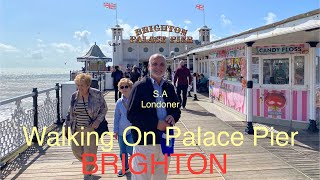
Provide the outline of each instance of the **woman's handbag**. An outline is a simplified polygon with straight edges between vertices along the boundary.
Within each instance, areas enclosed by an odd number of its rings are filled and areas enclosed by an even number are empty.
[[[99,136],[100,138],[101,136],[104,132],[109,132],[108,125],[108,123],[104,117],[104,120],[100,123],[98,128],[95,129],[95,130]],[[91,125],[95,120],[92,119],[88,113],[87,109],[85,107],[85,110],[90,119],[91,124],[90,122]],[[82,97],[83,99],[83,104],[85,105],[84,97]]]

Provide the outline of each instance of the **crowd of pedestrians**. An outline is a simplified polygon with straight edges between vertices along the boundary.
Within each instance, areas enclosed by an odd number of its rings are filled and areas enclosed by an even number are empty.
[[[125,168],[118,171],[118,177],[121,177],[130,171],[128,157],[137,153],[144,154],[146,158],[137,155],[133,160],[131,166],[137,172],[143,171],[143,166],[139,165],[144,162],[147,166],[147,172],[140,174],[132,173],[131,179],[136,180],[163,179],[167,179],[167,174],[163,165],[155,165],[154,172],[151,172],[151,154],[153,154],[155,162],[166,161],[169,165],[170,161],[170,156],[174,151],[174,139],[169,140],[169,146],[166,145],[166,128],[174,125],[180,118],[181,113],[180,109],[185,109],[187,100],[187,89],[192,83],[192,77],[189,69],[185,66],[184,61],[180,61],[179,66],[176,72],[172,72],[171,67],[166,65],[166,61],[164,56],[160,54],[154,54],[149,59],[148,66],[141,69],[136,66],[121,71],[118,65],[111,69],[115,94],[115,104],[113,136],[118,142],[120,150],[120,156],[122,164]],[[100,91],[90,88],[91,79],[90,75],[82,73],[78,75],[75,79],[78,89],[72,96],[70,112],[70,116],[65,125],[71,128],[73,132],[91,132],[98,128],[100,123],[106,120],[101,116],[105,116],[107,112],[107,105]],[[83,152],[97,154],[97,144],[92,144],[89,146],[78,147],[74,145],[71,147],[76,158],[81,161]],[[134,126],[138,128],[142,134],[152,131],[155,135],[155,142],[153,142],[153,137],[148,135],[146,139],[142,136],[139,144],[133,147],[127,145],[124,141],[125,138],[129,143],[135,143],[140,138],[139,133],[135,130],[124,132],[128,126]],[[179,105],[174,108],[170,107],[144,108],[141,105],[141,101],[153,103],[175,103]],[[83,179],[90,179],[93,177],[89,174],[85,174]],[[165,92],[166,96],[154,96],[155,90],[159,95]],[[86,171],[92,171],[93,165],[86,167]],[[94,161],[89,156],[87,162]],[[170,135],[173,135],[173,131],[169,131]]]

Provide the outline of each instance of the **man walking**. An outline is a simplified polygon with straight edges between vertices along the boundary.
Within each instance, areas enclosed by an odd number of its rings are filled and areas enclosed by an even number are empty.
[[[118,84],[120,80],[124,77],[123,72],[119,70],[119,66],[115,66],[115,70],[116,71],[112,72],[111,77],[113,77],[113,84],[115,91],[115,102],[117,102],[118,98],[121,97],[121,93],[119,93],[118,88]]]
[[[188,86],[191,85],[192,81],[192,77],[191,76],[190,71],[185,65],[184,61],[183,60],[179,62],[179,66],[180,66],[176,71],[175,75],[174,76],[174,85],[178,84],[177,85],[177,93],[179,100],[182,105],[182,109],[185,109],[186,104],[187,100],[187,94]],[[183,98],[181,101],[181,92],[182,91]]]
[[[129,99],[129,106],[127,116],[128,120],[136,127],[140,130],[142,134],[148,133],[150,135],[139,137],[140,133],[135,130],[131,130],[133,141],[135,142],[139,141],[138,145],[133,147],[133,154],[141,153],[146,157],[138,156],[134,157],[132,163],[133,170],[136,172],[142,172],[145,167],[140,164],[147,164],[147,171],[140,174],[134,173],[132,170],[132,180],[166,180],[168,172],[165,167],[169,167],[170,157],[164,154],[169,153],[173,153],[174,140],[170,139],[170,146],[164,146],[165,140],[163,137],[166,137],[165,132],[166,128],[175,124],[179,120],[181,112],[179,108],[179,101],[172,84],[162,78],[166,70],[166,64],[165,57],[160,54],[155,54],[150,57],[148,66],[150,74],[150,77],[145,77],[140,81],[136,82],[132,89]],[[171,104],[170,106],[152,107],[147,108],[142,106],[147,103],[162,104]],[[156,164],[155,166],[153,162],[164,162],[167,164]],[[151,172],[154,167],[154,173]],[[169,133],[172,135],[173,131]],[[152,160],[152,156],[154,156],[153,161]],[[155,137],[151,134],[154,133]]]

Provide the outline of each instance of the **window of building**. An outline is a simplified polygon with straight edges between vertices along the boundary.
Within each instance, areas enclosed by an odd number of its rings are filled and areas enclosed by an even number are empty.
[[[142,50],[144,50],[144,52],[148,52],[148,48],[146,47]]]
[[[252,77],[253,83],[259,83],[259,58],[257,57],[252,57]]]
[[[132,52],[133,50],[132,46],[131,48],[130,46],[128,49],[128,52]]]
[[[159,47],[159,52],[163,52],[164,50],[164,48],[162,46],[160,49]]]
[[[289,84],[289,59],[287,58],[281,58],[277,59],[264,59],[263,62],[263,83],[266,84]]]
[[[175,52],[179,52],[179,48],[176,47],[174,50]]]
[[[304,56],[295,56],[294,59],[294,71],[293,75],[294,73],[293,81],[294,85],[304,85]]]

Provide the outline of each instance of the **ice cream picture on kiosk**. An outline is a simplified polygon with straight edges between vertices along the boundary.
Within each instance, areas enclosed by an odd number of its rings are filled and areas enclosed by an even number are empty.
[[[273,118],[277,118],[278,115],[282,115],[281,109],[285,107],[286,103],[286,99],[282,92],[274,90],[267,92],[265,98],[265,103],[268,107],[268,114],[273,116],[271,117]]]

